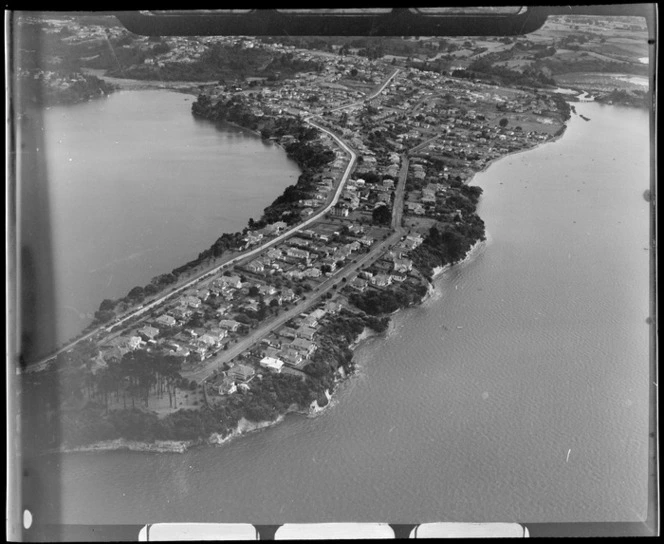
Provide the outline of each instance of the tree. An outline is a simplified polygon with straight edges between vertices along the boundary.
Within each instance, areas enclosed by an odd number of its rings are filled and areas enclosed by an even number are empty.
[[[508,125],[509,121],[507,118],[501,118],[499,122],[500,127],[504,128],[505,127]]]
[[[383,206],[379,206],[373,210],[372,215],[372,219],[374,223],[381,224],[389,224],[391,220],[391,212],[388,206],[384,205]]]
[[[135,300],[144,298],[144,288],[139,286],[135,286],[127,295],[129,299]]]
[[[99,311],[107,311],[112,310],[115,306],[115,302],[112,300],[108,299],[104,299],[101,303],[99,309]]]

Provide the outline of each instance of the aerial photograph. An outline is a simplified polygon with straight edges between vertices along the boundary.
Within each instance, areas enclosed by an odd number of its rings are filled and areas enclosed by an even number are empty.
[[[495,524],[531,537],[558,524],[625,524],[658,534],[656,371],[654,70],[653,5],[643,4],[631,14],[623,5],[606,14],[551,13],[527,32],[436,32],[419,25],[355,35],[296,26],[306,12],[342,12],[349,20],[390,15],[388,10],[225,10],[238,33],[211,31],[212,13],[166,11],[130,18],[108,12],[7,11],[8,126],[7,249],[8,487],[18,517],[7,531],[26,540],[67,540],[57,527],[203,523],[270,525],[273,538],[288,538],[287,524],[323,524],[335,539],[334,523],[373,524],[393,537],[391,523],[415,538],[466,524]],[[433,20],[439,11],[407,8],[398,21]],[[280,15],[294,20],[294,32],[268,32]],[[525,12],[486,8],[488,19]],[[252,35],[241,22],[262,15]],[[181,32],[170,23],[180,17],[187,23]],[[459,21],[482,16],[471,9]],[[132,24],[148,19],[145,32]]]

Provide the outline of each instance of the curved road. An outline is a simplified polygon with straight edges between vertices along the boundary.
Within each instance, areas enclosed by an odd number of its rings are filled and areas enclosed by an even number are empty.
[[[77,344],[98,334],[104,330],[107,332],[130,319],[140,316],[161,304],[167,299],[189,288],[200,281],[217,273],[223,269],[249,257],[253,256],[282,241],[321,218],[336,205],[343,189],[355,165],[357,154],[344,142],[332,132],[313,121],[312,116],[304,117],[305,121],[333,138],[341,148],[349,154],[351,158],[338,185],[333,198],[326,206],[315,213],[308,219],[269,241],[210,270],[205,272],[172,291],[133,311],[119,320],[107,325],[101,326],[67,345],[45,358],[27,367],[25,371],[36,371],[43,370],[57,355],[70,349]],[[343,106],[335,109],[344,109],[353,107],[372,99],[382,92],[400,70],[396,68],[379,89],[372,94],[360,101]]]

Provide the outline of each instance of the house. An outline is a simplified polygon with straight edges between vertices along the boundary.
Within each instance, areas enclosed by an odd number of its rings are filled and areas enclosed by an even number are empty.
[[[308,251],[297,248],[291,247],[290,247],[285,251],[288,256],[293,258],[300,259],[308,260],[310,255]]]
[[[224,395],[231,394],[237,391],[237,387],[234,380],[227,377],[222,380],[218,387],[218,391],[219,395]]]
[[[405,258],[394,258],[394,269],[397,273],[408,272],[412,270],[412,260]]]
[[[148,339],[148,341],[154,342],[154,339],[160,334],[160,330],[157,328],[149,326],[145,326],[137,331],[137,332]]]
[[[421,200],[423,203],[430,204],[435,204],[436,200],[435,193],[430,192],[423,189],[422,194]]]
[[[228,331],[234,332],[238,331],[237,330],[242,324],[234,320],[230,319],[231,320],[223,319],[219,321],[219,327]]]
[[[172,343],[168,345],[172,348],[170,355],[181,357],[187,357],[192,353],[188,347],[179,345],[180,344]]]
[[[255,259],[244,266],[250,271],[255,273],[259,273],[263,272],[265,267],[263,262],[259,259]]]
[[[355,289],[361,292],[362,292],[366,289],[367,285],[367,281],[363,279],[357,277],[350,281],[350,286]]]
[[[354,241],[344,246],[351,252],[357,251],[359,250],[361,246],[359,242],[358,241]]]
[[[295,299],[295,294],[293,290],[289,288],[283,288],[281,291],[281,297],[284,302],[289,302]]]
[[[238,289],[242,287],[242,283],[239,276],[220,276],[218,279],[214,280],[213,285],[221,287],[231,288]]]
[[[297,331],[294,329],[290,327],[285,326],[278,330],[277,333],[278,335],[285,338],[293,339],[297,337]]]
[[[277,347],[273,346],[269,346],[265,348],[265,349],[262,353],[264,358],[265,357],[279,358],[280,353],[280,349]]]
[[[307,277],[316,278],[320,277],[322,273],[320,268],[314,267],[310,267],[312,268],[308,268],[303,272],[303,276]]]
[[[298,351],[290,348],[286,348],[280,352],[280,359],[284,361],[285,364],[289,366],[298,366],[305,360],[302,354]]]
[[[220,342],[220,338],[216,338],[209,334],[202,334],[198,339],[199,345],[204,345],[208,347],[208,348],[213,347],[218,347]]]
[[[322,319],[325,315],[326,314],[326,310],[319,308],[315,310],[311,312],[310,311],[309,317],[311,317],[317,320],[318,320]]]
[[[272,248],[267,251],[267,255],[269,258],[274,260],[283,258],[283,253],[281,249],[273,248]]]
[[[244,239],[246,243],[247,248],[249,246],[258,244],[262,239],[263,238],[263,234],[256,232],[249,231]]]
[[[301,338],[295,338],[288,346],[304,354],[306,358],[310,357],[317,348],[317,345],[312,341]]]
[[[259,309],[259,302],[252,298],[247,298],[243,307],[256,313]]]
[[[347,217],[349,213],[349,208],[345,206],[341,205],[335,205],[333,209],[333,215],[337,217]]]
[[[313,340],[316,330],[312,328],[304,326],[301,326],[301,327],[297,329],[297,336],[301,338],[303,338],[307,340]]]
[[[329,267],[329,273],[334,273],[337,267],[336,262],[334,259],[329,259],[329,258],[321,261],[321,269],[324,265],[325,266]]]
[[[210,291],[207,289],[201,289],[197,290],[196,295],[201,301],[205,301],[210,295]]]
[[[339,248],[335,251],[333,255],[333,259],[337,261],[341,260],[341,261],[345,260],[349,257],[351,253],[350,249],[346,246],[344,246]]]
[[[325,305],[325,309],[327,313],[333,314],[337,314],[343,307],[341,303],[332,301],[327,301]]]
[[[389,285],[392,283],[391,278],[391,276],[387,274],[378,274],[372,278],[372,284],[378,287],[384,287]]]
[[[191,346],[191,355],[195,354],[200,361],[204,360],[208,355],[208,348],[204,345],[199,344],[195,346]]]
[[[165,327],[172,327],[176,325],[177,321],[172,316],[164,314],[165,315],[160,315],[155,321],[156,324],[161,325]]]
[[[406,248],[411,250],[414,249],[423,243],[423,238],[419,233],[414,235],[407,235],[404,244]]]
[[[352,224],[348,226],[349,231],[353,234],[358,235],[358,236],[364,233],[365,230],[363,226],[358,224]]]
[[[296,236],[289,239],[289,243],[293,246],[308,247],[312,245],[312,241],[311,239],[303,238]]]
[[[315,328],[318,326],[318,322],[317,318],[311,315],[305,317],[302,322],[301,325],[306,327]]]
[[[275,371],[278,373],[280,373],[283,366],[284,366],[284,362],[280,359],[266,356],[260,360],[260,365],[264,367]]]
[[[180,298],[180,304],[183,306],[187,306],[195,309],[200,307],[202,303],[198,297],[194,296],[187,295]]]
[[[173,316],[178,319],[184,320],[188,318],[192,315],[193,315],[193,311],[186,307],[177,307],[179,308],[175,308],[170,311]]]
[[[133,351],[143,346],[145,344],[139,336],[132,336],[130,337],[129,337],[126,343],[127,348],[128,348]]]
[[[245,382],[251,379],[255,374],[255,370],[251,367],[242,364],[238,364],[231,368],[228,372],[228,376],[233,378],[238,381]]]
[[[191,339],[190,335],[187,334],[183,331],[180,332],[173,336],[171,340],[187,344]]]

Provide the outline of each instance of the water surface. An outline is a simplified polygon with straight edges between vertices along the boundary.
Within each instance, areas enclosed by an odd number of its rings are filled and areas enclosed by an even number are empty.
[[[501,160],[474,179],[485,191],[479,210],[487,225],[488,241],[470,261],[450,270],[436,281],[436,293],[421,306],[395,315],[388,336],[370,339],[355,351],[359,372],[341,386],[330,409],[315,418],[289,417],[284,423],[217,447],[206,447],[183,454],[154,455],[123,452],[53,456],[43,474],[62,477],[62,521],[69,523],[130,523],[184,521],[276,523],[318,521],[424,522],[428,521],[517,522],[634,521],[644,519],[646,513],[648,416],[648,205],[641,195],[648,186],[648,117],[643,111],[581,102],[575,108],[591,122],[574,115],[562,139]]]
[[[259,218],[262,212],[286,187],[296,181],[299,170],[282,149],[247,132],[227,125],[220,127],[191,115],[192,96],[168,91],[119,91],[106,98],[72,106],[51,107],[45,113],[43,123],[50,200],[55,272],[57,343],[67,340],[86,326],[104,298],[121,298],[135,285],[144,286],[154,277],[186,263],[212,244],[222,233],[242,230],[250,217]]]

